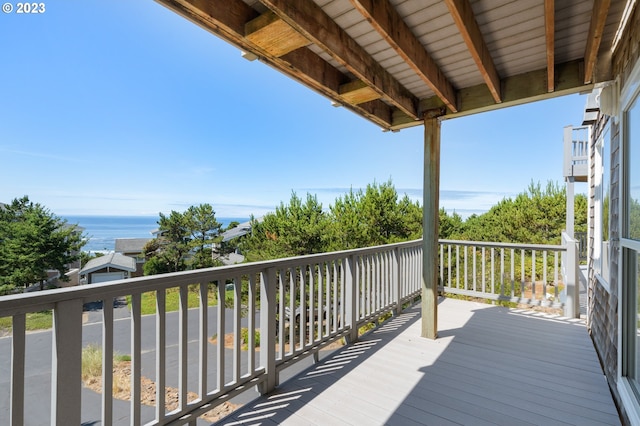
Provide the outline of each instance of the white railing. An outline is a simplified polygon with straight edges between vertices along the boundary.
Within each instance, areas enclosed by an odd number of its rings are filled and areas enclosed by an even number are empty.
[[[440,240],[440,284],[444,292],[478,298],[536,306],[559,308],[565,307],[563,290],[570,284],[562,272],[562,258],[567,252],[567,245],[546,245]],[[577,259],[574,246],[574,259]]]
[[[588,171],[588,160],[589,132],[590,126],[572,127],[567,125],[564,129],[564,163],[563,168],[565,177],[581,177],[586,178]]]
[[[113,359],[116,341],[121,342],[123,330],[116,314],[118,309],[126,309],[128,326],[123,331],[131,337],[127,352],[131,358],[131,385],[128,420],[129,424],[195,424],[197,417],[255,385],[264,393],[277,386],[279,371],[309,354],[315,356],[320,348],[342,336],[355,341],[360,326],[377,318],[385,312],[401,310],[404,303],[419,295],[421,286],[422,256],[421,240],[400,244],[132,279],[0,298],[0,317],[11,317],[13,326],[11,340],[11,391],[9,395],[10,419],[4,420],[14,426],[33,420],[24,395],[34,394],[25,390],[28,338],[25,325],[27,314],[52,310],[54,321],[51,337],[51,424],[81,424],[82,392],[81,371],[83,346],[83,305],[92,302],[101,301],[102,388],[100,417],[103,425],[113,424],[116,414],[121,422],[123,413],[114,413]],[[156,377],[156,405],[152,417],[141,406],[143,369],[145,376]],[[165,408],[165,388],[174,387],[178,395],[178,407],[170,411]],[[178,313],[167,312],[166,302],[171,293],[178,293]],[[156,314],[142,315],[142,303],[150,294]],[[232,349],[225,349],[224,335],[230,336]],[[128,307],[114,307],[124,299],[128,300]],[[189,302],[195,297],[198,307],[189,309]],[[209,340],[215,334],[220,344],[213,345]],[[174,359],[177,351],[176,367],[171,367],[168,359]],[[259,332],[260,342],[258,346],[253,330]],[[47,419],[37,418],[37,423],[46,423]],[[169,333],[167,329],[177,329],[177,333]],[[245,329],[246,342],[241,341]]]
[[[420,294],[422,277],[422,241],[399,244],[131,279],[65,289],[0,297],[0,317],[12,317],[11,345],[10,392],[0,393],[0,406],[9,406],[10,414],[0,420],[2,424],[47,423],[39,411],[37,420],[29,419],[34,413],[25,397],[35,393],[25,389],[31,360],[27,357],[31,339],[49,346],[35,357],[42,364],[46,352],[51,353],[50,391],[40,389],[51,397],[50,424],[80,424],[85,411],[81,378],[82,353],[91,327],[100,327],[98,340],[102,350],[102,389],[100,407],[93,407],[95,415],[105,426],[124,419],[131,424],[195,424],[197,417],[248,389],[256,387],[264,394],[278,385],[280,370],[309,355],[316,357],[320,348],[341,337],[355,341],[361,326],[388,312],[398,312],[409,302]],[[559,254],[572,252],[576,263],[577,243],[560,246],[487,243],[440,240],[440,278],[444,292],[537,305],[560,307],[559,286],[570,284],[560,278]],[[115,409],[113,366],[113,355],[124,352],[131,360],[130,398],[127,413]],[[27,314],[52,310],[54,321],[50,339],[28,335],[25,327]],[[156,380],[155,409],[142,409],[142,376]],[[83,326],[83,305],[100,301],[99,323]],[[178,397],[177,409],[165,409],[165,389],[174,387]],[[167,301],[177,294],[178,312],[168,312]],[[150,301],[155,307],[155,314],[143,315],[143,301]],[[218,344],[212,344],[210,338],[215,334]]]

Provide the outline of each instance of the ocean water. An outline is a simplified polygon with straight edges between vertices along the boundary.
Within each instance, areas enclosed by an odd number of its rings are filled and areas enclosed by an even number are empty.
[[[69,224],[76,224],[84,228],[83,233],[87,236],[88,240],[87,244],[83,247],[83,251],[113,251],[115,247],[115,238],[153,238],[151,232],[158,228],[159,216],[64,216],[62,218],[67,220]],[[222,224],[224,230],[232,221],[245,222],[248,218],[221,218],[215,218]]]

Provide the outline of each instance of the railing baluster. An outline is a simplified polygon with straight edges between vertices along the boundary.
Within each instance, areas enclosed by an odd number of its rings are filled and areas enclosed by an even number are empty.
[[[486,252],[485,247],[482,247],[482,293],[486,293],[486,256],[485,258]]]
[[[113,330],[114,326],[113,305],[113,297],[107,297],[102,300],[102,394],[102,411],[101,416],[103,424],[107,425],[113,423],[113,357],[114,343]]]
[[[491,294],[494,295],[495,293],[495,250],[492,246],[491,251]]]
[[[515,249],[512,248],[511,251],[510,263],[511,265],[510,277],[511,289],[511,298],[515,297]]]
[[[279,354],[279,359],[284,359],[285,351],[285,323],[287,320],[285,310],[285,280],[283,277],[284,270],[278,270],[278,278],[279,300],[278,304],[279,320],[278,340]]]
[[[543,279],[542,300],[546,302],[547,302],[547,252],[545,249],[543,252]]]
[[[526,283],[525,258],[525,250],[521,248],[521,287],[520,296],[523,300],[525,297],[525,287]]]
[[[199,384],[199,395],[201,399],[205,398],[208,388],[207,380],[208,366],[208,288],[208,284],[202,281],[199,285],[200,294],[199,295],[199,358],[198,364]]]
[[[469,287],[468,286],[468,269],[467,267],[468,263],[467,258],[468,258],[467,254],[468,254],[467,246],[464,246],[463,250],[464,268],[464,288],[466,291]]]
[[[317,306],[315,309],[314,320],[317,329],[318,339],[321,339],[323,334],[322,331],[322,312],[324,304],[323,303],[323,297],[324,275],[324,266],[321,262],[318,266],[318,271]]]
[[[233,331],[234,341],[233,352],[234,356],[233,361],[233,383],[237,383],[240,379],[241,375],[241,337],[242,333],[241,326],[241,304],[242,306],[241,295],[242,281],[240,275],[233,278],[234,286],[234,300],[233,323]]]
[[[256,315],[256,276],[253,272],[248,275],[249,282],[248,285],[248,310],[247,314],[248,318],[248,331],[249,329],[248,338],[248,375],[254,375],[256,364],[255,360],[256,346],[256,341],[255,337],[256,331],[256,323],[255,319]]]
[[[179,332],[178,336],[179,342],[179,377],[178,381],[179,385],[179,404],[180,410],[184,410],[187,405],[187,396],[188,360],[187,354],[188,346],[188,289],[187,285],[181,285],[179,288]]]
[[[303,348],[307,345],[306,338],[306,318],[307,314],[306,295],[306,281],[305,277],[306,273],[306,265],[299,267],[300,275],[300,286],[299,284],[300,292],[300,320],[298,325],[299,327],[299,333],[300,347]]]
[[[460,288],[460,282],[461,284],[460,275],[460,261],[459,250],[460,246],[456,244],[456,289]]]
[[[536,257],[536,250],[532,250],[532,263],[531,272],[532,292],[532,296],[531,300],[533,304],[534,303],[538,301],[537,294],[536,281],[537,275],[536,270],[537,272]]]
[[[316,291],[315,284],[316,282],[315,277],[316,269],[316,265],[312,263],[309,267],[309,306],[308,313],[309,311],[308,319],[309,339],[309,343],[313,343],[315,340],[314,334],[315,334],[314,323],[313,319],[315,306],[315,297]]]
[[[25,371],[26,326],[26,316],[23,312],[22,314],[17,314],[12,317],[12,332],[11,355],[11,402],[10,421],[12,426],[22,426],[24,423],[24,393]]]
[[[217,377],[216,388],[218,392],[223,392],[225,388],[225,338],[226,326],[225,328],[226,306],[225,294],[226,286],[226,280],[219,279],[216,287],[218,304],[217,307],[217,345],[216,349],[217,361],[216,365],[217,371]]]
[[[287,318],[289,329],[288,328],[289,344],[289,351],[286,353],[293,353],[295,348],[295,330],[296,306],[295,287],[295,283],[293,277],[291,267],[287,271],[286,280],[288,289],[289,305],[288,303],[289,315]]]
[[[332,275],[329,260],[325,264],[326,271],[325,290],[325,304],[321,319],[324,323],[325,335],[330,335],[330,323],[331,301],[331,284],[333,279]]]
[[[141,422],[141,410],[140,406],[141,402],[141,293],[136,293],[131,295],[131,383],[131,397],[130,420],[132,425],[139,425]]]
[[[505,267],[505,255],[504,248],[501,248],[500,255],[500,295],[503,296],[505,295],[504,291],[505,281],[504,283]]]
[[[166,289],[160,289],[156,291],[156,420],[160,421],[164,419],[166,411],[165,406],[166,369]]]
[[[476,251],[476,247],[475,244],[472,248],[472,254],[473,258],[472,269],[473,289],[474,292],[477,291],[477,264],[476,260],[477,258]]]
[[[558,251],[555,251],[554,254],[554,301],[558,301],[559,299],[559,264],[558,259],[559,261],[559,256]]]
[[[338,331],[338,294],[340,291],[339,287],[340,283],[340,275],[338,272],[338,266],[334,260],[333,265],[333,273],[334,277],[333,284],[333,313],[332,317],[333,327],[333,331]]]
[[[452,253],[451,244],[448,244],[448,258],[447,260],[448,268],[447,287],[452,287],[452,282],[453,284],[452,277],[452,260],[451,262],[452,257]]]

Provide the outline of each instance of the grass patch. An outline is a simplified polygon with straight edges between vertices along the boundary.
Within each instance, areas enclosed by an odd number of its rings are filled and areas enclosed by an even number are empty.
[[[26,316],[25,326],[27,331],[32,331],[36,330],[49,329],[52,327],[52,311],[43,311],[39,312],[29,313]],[[0,330],[4,332],[12,332],[12,317],[2,317],[0,320]]]
[[[143,293],[141,299],[141,315],[156,314],[156,292],[151,292]],[[179,288],[171,288],[166,291],[165,302],[165,308],[167,312],[178,311],[180,304],[180,293]],[[199,291],[198,286],[190,286],[187,295],[187,302],[188,308],[195,308],[199,306]],[[208,302],[209,306],[213,306],[217,305],[217,299],[215,290],[215,286],[210,286],[208,294]],[[131,305],[131,296],[127,296],[127,303],[130,309]]]
[[[102,363],[103,353],[102,348],[96,345],[89,345],[83,348],[82,355],[82,380],[85,385],[91,388],[94,387],[100,388],[102,380]],[[115,374],[113,378],[113,395],[115,396],[122,392],[128,392],[130,384],[130,377]],[[128,364],[132,358],[128,355],[114,354],[113,359],[114,369],[122,369],[121,364]]]

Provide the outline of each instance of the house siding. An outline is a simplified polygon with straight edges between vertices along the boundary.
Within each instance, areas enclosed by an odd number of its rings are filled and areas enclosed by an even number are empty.
[[[593,250],[595,239],[594,233],[595,189],[595,145],[610,118],[601,114],[593,129],[590,154],[591,160],[589,198],[589,212],[590,220],[589,233],[590,243],[588,301],[589,311],[588,326],[597,352],[615,398],[619,401],[616,384],[617,379],[618,355],[618,277],[617,270],[619,250],[619,196],[620,168],[619,153],[620,149],[619,128],[615,123],[611,123],[611,138],[610,142],[611,154],[609,167],[611,171],[609,236],[610,250],[610,268],[609,289],[605,287],[596,276],[593,266]]]
[[[623,420],[628,424],[629,420],[617,389],[618,369],[618,336],[619,330],[618,307],[620,276],[619,276],[621,224],[623,219],[620,207],[622,178],[621,159],[621,139],[619,123],[602,115],[593,128],[591,146],[591,160],[590,208],[589,213],[592,220],[595,200],[593,179],[595,175],[594,163],[595,142],[610,119],[610,142],[611,156],[609,160],[610,171],[609,240],[610,247],[609,282],[609,289],[603,286],[593,273],[593,245],[591,245],[589,276],[589,317],[588,321],[590,333],[615,400]],[[636,5],[629,21],[624,35],[612,56],[612,74],[620,80],[620,87],[624,87],[631,71],[640,55],[640,8]],[[594,241],[594,225],[591,219],[590,226],[590,242]]]

